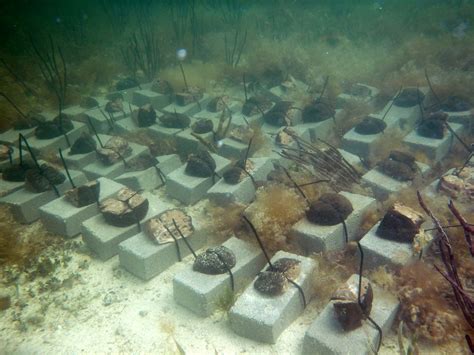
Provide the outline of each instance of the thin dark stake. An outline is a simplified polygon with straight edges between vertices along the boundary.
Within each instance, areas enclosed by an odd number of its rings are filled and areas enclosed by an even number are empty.
[[[247,223],[250,227],[253,232],[262,251],[263,252],[268,264],[269,264],[270,270],[274,271],[275,270],[273,265],[271,262],[269,257],[257,232],[255,228],[248,218],[244,215],[243,218]]]
[[[132,212],[136,221],[137,228],[140,233],[142,230],[140,222],[140,220],[137,215],[135,209],[133,209],[129,202],[131,198],[132,198],[139,193],[137,192],[136,192],[125,201],[128,207]]]
[[[92,130],[101,148],[104,148],[104,146],[96,130],[96,129],[91,120],[88,116],[87,118],[88,122],[91,127]]]
[[[473,153],[472,152],[471,146],[470,148],[459,136],[452,128],[449,124],[450,123],[445,122],[445,125],[446,127],[453,135],[463,146],[469,153]]]
[[[393,100],[391,101],[389,106],[382,117],[382,121],[384,121],[388,113],[391,109],[393,105],[395,100],[398,98],[402,91],[403,87],[402,85],[399,89],[397,94]]]
[[[359,270],[359,274],[358,295],[358,302],[359,306],[363,311],[363,307],[361,299],[362,276],[363,271],[363,267],[364,255],[362,247],[358,241],[357,244],[361,256]],[[379,333],[379,339],[376,350],[376,355],[379,351],[382,343],[383,332],[381,328],[369,315],[370,314],[365,314],[366,318],[372,323]]]
[[[305,295],[303,290],[301,286],[294,281],[289,278],[283,273],[286,279],[297,288],[302,298],[303,306],[303,308],[306,308],[307,304]]]
[[[12,165],[13,165],[13,161],[12,154],[13,152],[11,147],[9,147],[7,154],[8,154],[9,164]]]
[[[63,156],[62,150],[63,149],[59,148],[59,152],[60,158],[66,173],[70,183],[72,187],[72,188],[76,188],[76,187],[71,176],[65,160]]]
[[[438,103],[439,104],[441,104],[441,100],[440,99],[434,90],[431,82],[428,75],[426,67],[424,71],[424,72],[426,80],[429,86],[430,90]]]
[[[160,218],[160,221],[163,225],[166,230],[170,235],[173,239],[175,243],[178,259],[179,262],[183,261],[182,260],[180,249],[177,238],[174,235],[163,221]]]
[[[186,91],[187,92],[189,92],[189,89],[185,74],[184,69],[181,62],[182,61],[178,61],[179,66],[180,68],[184,83]]]
[[[328,84],[329,79],[329,75],[327,76],[326,76],[324,84],[322,90],[318,99],[319,100],[321,100],[324,94]]]
[[[32,119],[36,121],[39,121],[32,118],[31,119],[22,112],[19,108],[5,93],[1,92],[0,91],[0,96],[4,97],[12,106],[20,115],[23,118],[28,121],[29,121]]]
[[[189,242],[184,236],[180,230],[175,220],[173,218],[172,220],[173,224],[176,230],[177,230],[184,242],[187,246],[191,252],[195,259],[197,256],[195,252],[191,246]]]
[[[231,270],[223,259],[217,252],[213,252],[213,253],[219,260],[224,266],[229,274],[231,284],[231,288],[234,293],[235,287],[234,282],[234,278],[233,274]]]
[[[99,108],[100,113],[102,114],[109,126],[113,131],[114,127],[113,123],[109,121],[109,119],[105,113],[104,113],[102,109]]]
[[[245,101],[249,100],[248,99],[247,92],[246,80],[245,73],[243,73],[243,83],[244,89]]]
[[[24,164],[23,163],[22,154],[22,142],[24,142],[36,167],[39,171],[41,175],[45,177],[57,196],[57,197],[61,196],[56,186],[51,181],[48,176],[44,175],[44,171],[43,170],[40,166],[35,155],[28,142],[26,138],[20,132],[19,136],[19,140],[20,160],[20,165]]]

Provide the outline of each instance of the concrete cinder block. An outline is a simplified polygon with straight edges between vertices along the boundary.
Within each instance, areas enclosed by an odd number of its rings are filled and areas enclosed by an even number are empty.
[[[184,114],[191,116],[205,109],[207,104],[211,98],[208,94],[204,93],[202,98],[197,102],[192,102],[185,106],[181,106],[175,103],[171,103],[171,104],[163,108],[163,111],[171,113],[175,113],[173,112]]]
[[[210,200],[222,205],[229,203],[238,203],[247,204],[251,202],[254,198],[255,194],[255,187],[251,179],[247,176],[241,181],[237,184],[234,185],[228,184],[222,179],[218,181],[215,185],[211,187],[207,193],[207,196]]]
[[[69,148],[67,141],[63,134],[59,136],[51,139],[39,139],[34,136],[28,138],[28,142],[33,151],[41,153],[51,149],[56,151],[60,148],[64,150],[65,149]],[[72,121],[74,128],[68,132],[67,131],[67,136],[71,144],[84,132],[88,132],[88,127],[84,124],[76,121]]]
[[[375,327],[368,321],[363,321],[362,326],[351,331],[345,331],[341,326],[335,316],[333,302],[331,301],[322,311],[307,331],[304,338],[303,349],[303,354],[336,354],[340,355],[347,354],[373,354],[378,343],[379,338],[379,334]],[[381,327],[384,334],[388,333],[395,319],[400,304],[396,298],[372,284],[374,296],[371,313],[370,314],[371,318]],[[351,278],[360,277],[357,275],[352,275]]]
[[[0,203],[3,203],[9,205],[12,213],[17,220],[21,223],[27,224],[36,221],[40,216],[39,209],[40,207],[57,198],[56,193],[52,190],[40,193],[36,193],[28,191],[23,188],[7,195],[0,199]],[[85,175],[81,172],[73,170],[69,170],[70,174],[75,184],[79,185],[87,182]],[[71,188],[71,185],[67,178],[62,184],[55,186],[60,194]],[[66,174],[63,170],[62,174]]]
[[[368,268],[376,268],[380,266],[385,265],[392,267],[396,267],[403,266],[418,260],[419,254],[416,254],[411,243],[402,243],[380,237],[376,232],[381,222],[379,222],[373,227],[372,227],[360,241],[360,244],[364,251],[364,264]],[[430,243],[424,247],[424,251],[429,247]]]
[[[78,208],[73,205],[63,196],[40,207],[40,217],[43,221],[43,223],[47,230],[56,234],[62,235],[68,238],[75,236],[81,232],[81,226],[82,222],[100,213],[97,204],[95,203]],[[124,186],[106,178],[99,178],[100,187],[99,202],[117,193]]]
[[[396,116],[391,116],[389,117],[385,117],[384,121],[387,125],[384,131],[380,133],[367,135],[356,133],[354,127],[343,136],[342,147],[345,150],[366,159],[372,159],[377,155],[378,151],[386,138],[393,132],[400,132],[400,118]],[[370,117],[381,119],[383,118],[383,114],[377,113],[379,114],[369,114]]]
[[[115,179],[119,183],[124,185],[134,190],[152,190],[159,187],[165,183],[161,179],[156,167],[151,167],[144,170],[139,171],[135,171],[125,172]]]
[[[14,182],[3,180],[2,175],[1,173],[0,176],[0,197],[2,197],[19,190],[23,187],[24,183],[25,182]]]
[[[222,179],[209,189],[207,195],[209,199],[218,203],[223,204],[236,202],[244,204],[248,204],[254,199],[255,193],[255,187],[251,179],[246,175],[238,184],[232,185],[228,184]],[[249,172],[257,183],[260,182],[266,181],[266,177],[271,170],[273,170],[273,165],[270,159],[266,158],[250,158],[249,160],[254,164],[254,168]]]
[[[202,144],[202,143],[191,134],[193,129],[188,128],[179,132],[175,136],[176,144],[180,154],[186,156],[196,151]],[[212,131],[204,134],[197,134],[208,143],[213,143],[213,135]],[[193,119],[191,125],[194,121]]]
[[[410,128],[414,126],[417,121],[421,118],[421,113],[419,105],[417,105],[410,107],[400,107],[393,103],[395,98],[387,103],[382,112],[386,113],[386,119],[398,119],[407,124]],[[427,88],[418,88],[426,95],[430,89]],[[404,129],[404,127],[401,128]]]
[[[94,162],[84,167],[83,170],[87,177],[91,180],[96,179],[100,177],[106,177],[112,179],[119,176],[125,172],[127,168],[125,164],[121,160],[111,165],[105,165],[101,162],[96,159]],[[149,153],[148,147],[133,143],[129,143],[130,147],[132,148],[132,152],[129,156],[124,158],[126,163],[142,154]],[[104,144],[107,142],[103,142]]]
[[[334,129],[335,125],[335,120],[331,118],[330,118],[323,121],[314,123],[302,123],[308,127],[310,133],[311,141],[316,141],[317,139],[321,139],[326,140],[328,136],[330,136]],[[336,110],[336,120],[337,118],[340,110]]]
[[[453,146],[458,143],[456,139],[453,134],[449,131],[447,131],[442,139],[436,139],[423,137],[417,134],[418,133],[414,130],[407,135],[403,140],[403,143],[407,144],[413,151],[417,152],[421,152],[425,154],[427,158],[437,162],[444,158],[450,151]],[[454,123],[451,123],[450,126],[456,134],[461,135],[463,130],[463,125]]]
[[[231,128],[237,126],[245,126],[249,125],[252,126],[254,125],[259,126],[263,124],[263,117],[261,113],[258,113],[250,116],[246,116],[241,113],[241,109],[242,109],[241,105],[240,105],[237,112],[233,114],[232,115],[232,119]],[[267,113],[268,110],[263,111]]]
[[[29,139],[29,138],[34,136],[35,128],[28,128],[30,129],[26,129],[20,130],[10,129],[4,132],[0,133],[0,143],[4,143],[14,145],[16,148],[18,145],[18,139],[20,132],[25,138]]]
[[[229,159],[237,160],[245,158],[246,153],[248,148],[248,144],[245,144],[241,142],[231,138],[224,138],[218,152],[222,156]]]
[[[117,254],[119,250],[119,244],[129,238],[139,233],[137,223],[127,227],[119,227],[113,226],[107,223],[102,215],[99,214],[83,222],[81,228],[82,237],[87,246],[103,260],[107,260]],[[139,222],[143,229],[144,221],[170,208],[170,206],[161,201],[153,194],[146,192],[142,195],[147,198],[149,202],[149,207],[146,216]]]
[[[354,101],[360,103],[364,103],[372,107],[376,98],[380,91],[376,88],[365,84],[358,83],[353,86],[352,91],[347,93],[343,93],[337,96],[336,103],[336,108],[344,108],[348,104]],[[367,93],[363,92],[367,90]]]
[[[151,87],[151,83],[146,83],[144,84],[140,84],[137,86],[130,88],[127,89],[109,92],[106,96],[107,101],[119,95],[123,98],[124,101],[128,102],[132,102],[134,92],[138,91],[139,90],[149,90]]]
[[[88,109],[84,108],[79,105],[74,105],[63,109],[62,112],[64,114],[71,118],[73,120],[80,121],[83,119],[82,117]]]
[[[305,94],[309,91],[309,86],[305,83],[299,80],[292,78],[291,83],[288,81],[289,85],[278,85],[269,89],[270,93],[276,97],[281,100],[288,100],[292,98],[296,95],[300,96]]]
[[[410,187],[412,185],[412,181],[400,181],[396,180],[389,176],[382,173],[378,169],[374,168],[362,176],[362,184],[363,186],[371,188],[374,194],[377,199],[385,199],[389,195],[393,193],[397,193],[403,189]],[[428,165],[418,162],[416,163],[420,169],[420,171],[418,174],[426,175],[431,169]]]
[[[467,110],[469,111],[451,112],[444,112],[449,115],[448,116],[448,122],[452,123],[450,122],[461,124],[465,127],[466,131],[468,134],[472,134],[474,131],[474,115],[471,110]]]
[[[128,107],[124,106],[124,112],[114,113],[112,115],[112,122],[108,113],[102,108],[97,108],[86,111],[84,115],[82,115],[77,119],[84,123],[88,123],[89,119],[91,121],[96,131],[103,134],[109,134],[116,133],[115,131],[116,129],[115,124],[119,121],[127,117],[130,115]]]
[[[351,165],[359,171],[365,171],[365,167],[359,156],[353,154],[342,149],[338,149],[339,152],[343,158],[344,159]]]
[[[219,307],[219,303],[227,297],[231,297],[232,292],[231,285],[230,276],[228,272],[218,275],[209,275],[194,271],[191,264],[188,267],[176,275],[173,280],[173,295],[176,302],[202,317],[207,317],[214,313]],[[232,237],[222,245],[233,251],[236,258],[236,265],[231,269],[234,280],[234,293],[238,292],[246,286],[254,277],[260,269],[264,266],[266,261],[263,254],[258,247],[242,240]]]
[[[232,330],[239,335],[260,342],[274,344],[280,335],[303,311],[303,304],[301,295],[297,288],[291,284],[288,285],[288,289],[282,294],[278,296],[269,296],[263,295],[254,288],[254,282],[245,289],[229,312],[229,319]],[[312,282],[312,275],[317,267],[317,263],[313,260],[305,257],[281,251],[279,251],[272,259],[273,262],[283,257],[295,259],[301,261],[301,271],[298,277],[294,280],[302,289],[307,299],[309,298],[309,294]]]
[[[178,168],[182,165],[178,155],[176,154],[171,154],[157,157],[158,163],[155,167],[151,167],[145,170],[125,172],[114,180],[134,190],[151,190],[160,187],[166,183],[166,176]],[[165,181],[163,181],[157,169],[159,169],[164,176]]]
[[[185,129],[169,128],[165,127],[161,125],[159,121],[157,121],[157,124],[150,126],[147,130],[153,138],[160,142],[165,141],[171,141],[175,144],[176,135],[180,132],[181,132]]]
[[[173,171],[179,168],[182,164],[180,159],[178,155],[176,154],[167,154],[169,155],[165,155],[156,157],[158,161],[158,166],[163,174],[167,175],[171,173]]]
[[[96,161],[96,152],[94,151],[84,154],[80,154],[70,155],[70,147],[63,152],[63,156],[68,168],[78,169],[82,169],[86,166]],[[99,134],[99,137],[102,143],[104,143],[111,138],[110,136]],[[99,149],[100,145],[96,137],[93,135],[94,140],[97,142],[97,149]],[[71,142],[72,145],[75,142]]]
[[[290,235],[294,238],[307,254],[324,251],[342,249],[345,245],[345,238],[343,224],[341,223],[331,226],[318,225],[310,222],[305,217],[294,225],[290,231]],[[346,192],[339,193],[347,198],[352,203],[353,211],[345,220],[349,242],[355,238],[355,233],[360,225],[365,214],[370,210],[376,208],[376,200],[370,197]]]
[[[149,90],[138,90],[133,93],[132,104],[136,105],[136,106],[140,107],[146,104],[151,104],[153,108],[158,109],[164,108],[170,104],[171,100],[169,96],[165,95]]]
[[[152,241],[143,231],[119,244],[119,255],[120,265],[128,271],[139,278],[144,280],[148,280],[158,275],[169,268],[170,266],[179,261],[178,257],[177,248],[175,243],[169,243],[158,245]],[[207,232],[202,229],[194,220],[193,222],[195,230],[192,236],[187,239],[194,251],[196,251],[205,245],[207,238]],[[181,257],[185,257],[191,253],[184,241],[180,238],[178,241],[178,246],[180,251]]]
[[[190,176],[185,173],[185,168],[186,164],[185,164],[168,175],[166,186],[166,191],[171,197],[176,199],[185,204],[190,205],[195,203],[205,196],[207,192],[219,178],[217,176],[204,178]],[[224,158],[214,154],[211,154],[216,162],[216,173],[220,175],[230,165],[230,161]]]
[[[24,181],[19,182],[15,182],[4,180],[1,172],[0,174],[0,197],[2,197],[21,189],[24,185]],[[0,163],[0,172],[11,165],[8,159]],[[19,164],[19,156],[13,157],[12,155],[12,160],[13,164]],[[30,156],[28,152],[23,152],[23,157],[30,159]],[[46,163],[39,159],[39,165]],[[16,147],[13,155],[19,151]]]

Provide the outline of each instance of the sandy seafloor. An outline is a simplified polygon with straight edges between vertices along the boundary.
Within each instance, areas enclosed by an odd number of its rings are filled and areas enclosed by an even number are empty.
[[[194,258],[190,255],[161,274],[147,282],[140,280],[119,266],[118,255],[104,262],[93,256],[82,242],[80,237],[76,237],[74,250],[69,254],[71,258],[66,267],[59,268],[53,275],[60,280],[71,280],[55,291],[37,292],[39,284],[45,282],[45,278],[37,277],[33,283],[20,278],[17,289],[13,285],[8,291],[13,295],[11,308],[1,313],[0,326],[0,354],[115,353],[206,354],[301,354],[304,334],[325,304],[313,298],[304,312],[292,325],[283,332],[275,345],[262,344],[236,335],[230,328],[225,310],[219,311],[207,318],[201,318],[174,302],[172,284],[173,276],[191,264]],[[384,336],[384,342],[380,354],[399,354],[395,336],[392,332]],[[206,221],[207,200],[185,209],[192,217]],[[28,227],[31,234],[42,227],[40,221]],[[166,200],[162,189],[155,193]]]

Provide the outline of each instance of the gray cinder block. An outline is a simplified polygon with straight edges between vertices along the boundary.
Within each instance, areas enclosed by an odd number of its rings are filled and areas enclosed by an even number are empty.
[[[474,115],[472,111],[468,110],[469,111],[453,112],[446,112],[448,115],[448,122],[452,122],[456,123],[461,124],[467,129],[467,134],[472,134],[474,131]]]
[[[40,207],[40,217],[43,221],[44,225],[48,231],[70,238],[80,233],[82,222],[100,213],[97,204],[95,203],[79,208],[72,205],[63,195],[62,197],[54,200]],[[100,187],[99,202],[117,193],[124,186],[106,178],[99,178]]]
[[[241,109],[242,109],[241,105],[239,105],[236,113],[232,114],[232,120],[231,127],[239,126],[256,125],[260,126],[263,122],[263,118],[261,113],[256,114],[251,116],[246,116],[241,113]],[[267,112],[269,110],[267,110],[263,112]]]
[[[385,108],[381,111],[385,113],[391,105],[390,109],[386,115],[386,119],[392,120],[392,118],[399,119],[408,124],[408,127],[413,127],[416,122],[421,118],[421,113],[419,105],[417,105],[410,107],[401,107],[394,104],[392,106],[393,99],[387,103]],[[428,88],[423,87],[418,89],[426,95],[429,92]],[[406,127],[402,127],[403,130]]]
[[[389,195],[401,191],[402,189],[410,187],[413,183],[410,181],[399,181],[392,178],[391,177],[380,172],[378,169],[374,168],[362,176],[362,185],[371,188],[374,194],[377,199],[385,199]],[[420,171],[418,174],[426,175],[431,169],[428,165],[418,162],[416,163],[420,169]]]
[[[150,134],[155,139],[158,141],[165,140],[172,140],[174,143],[176,138],[175,135],[183,131],[183,129],[171,128],[163,127],[157,120],[157,124],[150,126],[147,130]]]
[[[404,139],[403,142],[407,144],[411,149],[417,152],[421,152],[425,154],[427,158],[437,162],[444,158],[450,151],[453,146],[458,143],[456,139],[453,134],[449,131],[447,131],[442,139],[436,139],[423,137],[417,134],[418,133],[414,130],[407,135]],[[461,135],[463,130],[463,125],[454,123],[451,123],[450,126],[456,134]]]
[[[13,145],[16,147],[18,146],[18,138],[20,133],[26,138],[28,139],[33,136],[34,136],[35,128],[28,128],[30,129],[18,130],[10,129],[4,132],[0,133],[0,143],[5,143]]]
[[[175,113],[173,112],[184,114],[191,116],[205,109],[208,102],[209,102],[210,98],[209,94],[204,93],[202,98],[197,102],[192,102],[185,106],[181,106],[175,103],[171,103],[170,105],[163,107],[163,111],[171,113]]]
[[[133,171],[124,173],[114,180],[135,190],[151,190],[155,188],[160,187],[163,183],[155,166],[142,171]],[[156,158],[158,161],[157,167],[160,169],[161,173],[165,175],[165,180],[167,175],[178,168],[182,165],[178,155],[175,154],[161,156]]]
[[[166,191],[171,197],[176,199],[185,204],[190,205],[195,203],[205,196],[209,188],[213,186],[213,179],[212,177],[203,178],[190,176],[185,173],[185,164],[168,175],[166,186]],[[214,154],[211,154],[216,162],[216,173],[220,175],[230,165],[230,161],[224,158]],[[218,182],[219,178],[215,175],[214,180]]]
[[[6,204],[10,206],[11,211],[16,219],[21,223],[27,224],[36,220],[40,217],[39,208],[45,204],[57,198],[57,196],[53,190],[40,193],[36,193],[25,190],[27,189],[22,188],[0,199],[0,203]],[[83,184],[88,181],[83,173],[75,170],[69,170],[70,174],[75,184]],[[66,179],[62,184],[55,186],[60,194],[71,188],[70,182]],[[62,171],[64,175],[66,173]]]
[[[344,331],[335,316],[333,303],[331,300],[312,324],[305,334],[303,346],[303,354],[373,354],[378,342],[379,334],[375,327],[367,321],[363,321],[362,326],[351,331]],[[384,334],[388,333],[395,319],[399,306],[398,300],[393,296],[387,293],[376,286],[372,285],[374,294],[374,298],[370,315],[373,320],[381,327]],[[352,275],[351,278],[358,277],[358,275]]]
[[[246,175],[239,183],[234,185],[228,184],[222,179],[218,181],[215,185],[210,188],[207,194],[208,198],[211,200],[221,204],[236,202],[246,204],[250,203],[253,199],[255,195],[255,187],[251,179]],[[266,181],[266,177],[271,170],[273,170],[273,165],[270,159],[266,158],[251,158],[249,159],[254,165],[253,171],[249,171],[256,183]]]
[[[109,115],[104,108],[97,108],[86,111],[84,115],[78,116],[78,120],[86,124],[90,120],[98,133],[111,134],[115,132],[115,124],[119,121],[125,118],[130,116],[130,114],[127,105],[124,105],[124,112],[113,113],[112,121],[110,121]]]
[[[360,240],[360,244],[363,248],[365,257],[364,262],[367,268],[376,268],[383,265],[387,265],[392,267],[403,266],[417,260],[419,255],[415,254],[411,243],[403,243],[385,239],[376,234],[377,229],[380,224],[380,221]],[[424,247],[425,251],[429,246],[430,243]]]
[[[14,182],[3,180],[2,175],[1,173],[0,176],[0,197],[2,197],[19,190],[23,187],[24,183],[25,182]]]
[[[155,166],[144,170],[139,171],[135,171],[125,172],[115,179],[119,183],[124,185],[134,190],[152,190],[161,186],[163,183]]]
[[[63,109],[62,112],[64,114],[70,117],[71,117],[72,120],[76,120],[80,121],[83,119],[82,117],[88,109],[86,108],[84,108],[79,105],[74,105]]]
[[[305,83],[296,79],[292,78],[286,81],[287,85],[278,85],[273,87],[268,91],[276,97],[281,100],[285,100],[290,99],[296,95],[300,96],[305,94],[309,91],[309,86]]]
[[[238,160],[244,158],[248,147],[248,145],[234,139],[230,138],[225,138],[221,140],[222,144],[219,149],[219,155],[224,157],[230,159]]]
[[[341,249],[345,244],[345,238],[343,224],[341,223],[331,226],[318,225],[310,222],[305,217],[294,225],[290,230],[290,234],[298,243],[308,255],[309,253]],[[347,228],[349,242],[355,238],[355,233],[360,225],[365,214],[371,209],[376,208],[376,200],[370,197],[346,192],[339,193],[347,198],[352,204],[353,208],[353,212],[346,218],[345,223]]]
[[[318,138],[323,140],[327,139],[327,137],[331,135],[335,126],[335,120],[331,118],[330,118],[323,121],[314,123],[302,123],[307,126],[309,130],[311,139],[312,141],[316,141]],[[336,120],[338,116],[340,111],[341,110],[336,110]]]
[[[191,264],[187,268],[176,275],[173,280],[173,295],[176,302],[200,316],[205,317],[209,316],[215,312],[219,307],[219,303],[226,297],[231,297],[232,292],[231,287],[230,276],[228,272],[218,275],[209,275],[194,271]],[[234,292],[237,293],[249,283],[266,262],[263,253],[254,245],[236,238],[232,237],[222,245],[233,251],[236,258],[236,265],[231,269],[234,280]]]
[[[64,161],[65,160],[68,167],[69,168],[82,169],[86,166],[92,163],[96,160],[96,152],[94,151],[85,154],[81,154],[69,155],[70,147],[63,152]],[[99,138],[100,138],[102,143],[104,143],[111,138],[110,136],[99,134]],[[100,145],[96,137],[94,135],[92,136],[97,143],[97,149],[99,149]],[[71,142],[72,145],[75,142]]]
[[[94,162],[84,167],[83,171],[90,180],[96,179],[100,177],[106,177],[112,179],[122,174],[126,171],[126,166],[121,160],[111,165],[105,165],[101,162],[96,159]],[[128,162],[133,159],[144,153],[149,153],[148,147],[133,143],[129,143],[129,145],[132,149],[132,153],[128,157],[124,158],[126,162]]]
[[[342,146],[343,149],[366,159],[372,159],[376,156],[381,145],[386,139],[387,135],[389,135],[393,132],[399,132],[401,118],[395,116],[391,116],[389,117],[385,117],[384,121],[387,126],[383,133],[382,132],[377,134],[365,135],[355,132],[355,128],[353,128],[346,133],[343,137]],[[379,114],[369,114],[370,117],[381,119],[383,118],[383,114],[377,113]]]
[[[192,131],[190,127],[186,129],[179,132],[175,136],[176,144],[180,154],[186,156],[196,151],[198,147],[203,144],[191,134]],[[209,132],[204,134],[197,134],[207,142],[212,143],[213,141],[213,132]],[[192,120],[191,124],[196,121]]]
[[[338,149],[339,152],[346,161],[355,168],[359,171],[365,171],[365,169],[366,169],[359,156],[353,154],[342,149]]]
[[[281,295],[272,297],[263,295],[254,288],[254,282],[251,283],[241,295],[229,312],[229,319],[232,330],[238,335],[261,342],[275,344],[280,334],[304,311],[301,295],[297,288],[291,284],[288,285],[288,289]],[[294,280],[302,289],[308,300],[312,281],[312,274],[317,267],[317,263],[309,258],[280,251],[271,259],[274,261],[283,257],[301,260],[301,271],[298,277]]]
[[[138,90],[133,93],[132,103],[137,106],[140,107],[146,104],[150,104],[156,109],[160,109],[165,107],[171,103],[170,97],[150,90]]]
[[[344,106],[353,101],[364,103],[373,106],[375,99],[378,95],[380,91],[376,88],[365,84],[357,83],[352,89],[352,93],[343,93],[337,96],[336,103],[336,107],[340,108],[344,108]],[[356,93],[361,90],[367,90],[367,95],[357,95]]]
[[[34,136],[28,138],[28,142],[31,148],[36,152],[44,152],[48,150],[53,150],[57,151],[59,148],[64,149],[69,148],[67,141],[63,134],[59,136],[51,139],[39,139]],[[82,123],[76,121],[72,121],[74,128],[68,132],[67,131],[67,136],[71,144],[84,132],[89,131],[86,125]]]
[[[102,215],[99,214],[83,222],[81,228],[82,237],[87,246],[103,260],[107,260],[117,254],[119,250],[119,244],[125,240],[139,233],[137,223],[127,227],[119,227],[113,226],[107,223]],[[149,206],[147,214],[141,221],[140,224],[143,227],[144,222],[148,219],[164,211],[170,207],[161,201],[158,200],[157,196],[153,195],[150,193],[144,193],[143,196],[147,198],[149,202]]]
[[[144,280],[148,280],[158,275],[169,268],[170,266],[179,261],[175,242],[158,245],[152,241],[144,232],[141,232],[119,244],[119,255],[120,265],[128,271],[139,278]],[[203,230],[195,221],[193,222],[195,230],[192,236],[187,239],[192,248],[196,251],[205,245],[207,238],[207,232]],[[180,251],[181,257],[185,257],[191,253],[184,241],[180,238],[178,241],[178,246]]]

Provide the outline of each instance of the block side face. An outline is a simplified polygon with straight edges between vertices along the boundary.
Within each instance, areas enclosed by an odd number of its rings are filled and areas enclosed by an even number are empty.
[[[119,247],[119,255],[120,265],[136,276],[144,280],[148,280],[156,276],[178,261],[178,256],[175,243],[170,243],[159,245],[155,244],[146,234],[142,232],[122,242]],[[197,250],[205,244],[207,237],[206,233],[202,232],[197,226],[195,232],[188,240],[194,250]],[[184,242],[181,238],[178,242],[181,255],[183,258],[191,253]]]
[[[189,309],[200,316],[208,316],[215,312],[219,307],[220,303],[225,302],[225,297],[231,297],[232,293],[230,277],[228,273],[217,275],[208,275],[197,272],[192,269],[192,265],[188,265],[186,269],[176,275],[173,280],[175,287],[174,298],[177,303]],[[238,292],[250,281],[265,262],[262,252],[251,245],[234,237],[222,244],[233,251],[236,258],[236,264],[232,269],[235,289],[234,292]]]
[[[323,310],[309,328],[304,337],[303,354],[321,353],[342,354],[372,354],[378,341],[378,332],[368,321],[364,321],[362,326],[351,331],[345,332],[335,317],[333,304],[331,300]],[[381,327],[384,332],[389,330],[398,311],[399,304],[395,297],[387,294],[376,286],[372,285],[374,293],[374,299],[372,307],[371,316]]]
[[[252,282],[246,289],[231,309],[229,313],[229,318],[232,329],[239,335],[262,342],[271,343],[275,343],[281,332],[287,328],[299,315],[303,310],[303,305],[301,300],[301,296],[296,288],[291,286],[281,295],[273,297],[269,297],[261,294],[254,287]],[[280,251],[271,259],[274,261],[282,257],[287,257],[296,259],[301,261],[301,272],[298,278],[293,280],[300,285],[307,295],[310,285],[310,276],[316,267],[316,263],[312,259]]]

